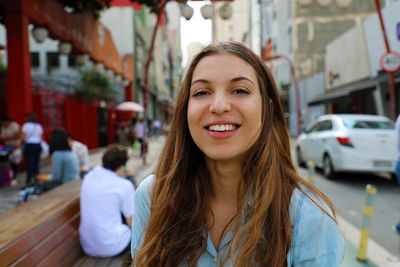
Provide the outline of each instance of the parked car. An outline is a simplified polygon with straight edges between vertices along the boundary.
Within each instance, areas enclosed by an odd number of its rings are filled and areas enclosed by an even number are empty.
[[[308,126],[304,132],[299,136],[295,143],[296,155],[298,164],[303,166],[309,161],[315,162],[316,166],[322,169],[324,175],[329,178],[334,178],[337,172],[389,172],[394,179],[395,164],[398,157],[396,136],[394,124],[391,120],[383,116],[355,114],[330,114],[320,116]]]

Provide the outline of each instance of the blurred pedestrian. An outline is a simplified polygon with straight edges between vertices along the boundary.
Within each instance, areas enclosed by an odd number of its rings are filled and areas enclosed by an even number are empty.
[[[70,145],[68,141],[68,133],[61,129],[54,129],[51,134],[50,141],[50,152],[52,164],[52,169],[50,183],[47,185],[48,189],[53,188],[59,185],[70,182],[72,180],[80,178],[79,169],[79,161],[77,156],[71,149]]]
[[[159,136],[160,132],[161,126],[162,125],[160,120],[156,119],[154,121],[153,119],[153,124],[154,134],[157,136]]]
[[[79,167],[80,177],[83,178],[89,170],[90,168],[90,160],[88,148],[86,145],[78,141],[73,139],[69,133],[67,131],[68,139],[68,143],[71,148],[72,152],[74,152],[77,157],[79,161]]]
[[[134,266],[331,266],[338,266],[343,256],[344,241],[337,227],[333,205],[325,195],[298,174],[291,158],[288,131],[275,83],[270,72],[263,61],[244,45],[234,42],[208,45],[195,57],[189,66],[178,97],[170,131],[154,175],[145,179],[138,188],[135,198],[135,210],[132,229],[132,253]]]
[[[11,147],[11,152],[9,157],[10,165],[12,169],[13,173],[13,179],[15,179],[18,171],[17,165],[22,161],[22,154],[21,133],[21,129],[19,124],[11,119],[7,115],[3,115],[0,122],[0,144]]]
[[[43,132],[43,128],[36,120],[36,115],[33,113],[28,113],[26,116],[26,122],[22,125],[22,132],[21,139],[24,142],[23,153],[27,166],[26,180],[26,184],[31,183],[31,179],[36,176],[39,172],[39,165],[41,149],[41,144]]]
[[[397,180],[397,184],[400,184],[400,113],[397,118],[395,123],[395,127],[397,139],[397,143],[398,157],[395,168],[395,175]],[[398,223],[394,225],[394,229],[399,235],[400,233],[400,220]]]
[[[395,175],[397,180],[397,184],[400,184],[400,113],[397,118],[395,123],[395,127],[397,142],[398,157],[395,168]]]
[[[134,199],[135,189],[132,183],[124,177],[133,175],[134,170],[125,167],[128,159],[128,154],[126,149],[119,145],[111,145],[106,150],[102,158],[102,162],[103,166],[97,166],[86,175],[81,188],[80,201],[80,222],[79,231],[80,241],[84,252],[89,255],[100,257],[110,257],[129,251],[129,247],[131,235],[132,216],[134,211]]]
[[[140,156],[143,156],[143,143],[148,132],[146,126],[144,122],[144,118],[143,117],[139,117],[139,118],[135,125],[134,131],[135,135],[135,139],[136,139],[140,142],[141,146],[141,151]]]

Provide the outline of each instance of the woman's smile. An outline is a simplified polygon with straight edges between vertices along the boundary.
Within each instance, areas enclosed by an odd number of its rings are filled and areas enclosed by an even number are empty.
[[[219,160],[233,159],[239,156],[243,156],[248,150],[258,137],[261,126],[261,113],[262,101],[256,73],[251,66],[239,57],[229,54],[207,56],[200,61],[194,71],[191,84],[187,118],[190,132],[193,139],[196,144],[210,159]]]

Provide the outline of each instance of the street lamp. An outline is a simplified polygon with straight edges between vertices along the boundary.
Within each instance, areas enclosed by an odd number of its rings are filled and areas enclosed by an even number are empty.
[[[298,81],[295,73],[295,69],[294,65],[292,61],[288,56],[284,55],[274,55],[264,59],[267,61],[271,61],[279,59],[283,59],[287,61],[289,65],[293,82],[293,83],[295,87],[296,99],[296,104],[297,122],[297,135],[299,136],[301,133],[301,121],[300,92],[298,84]]]
[[[186,4],[184,4],[184,5],[181,9],[181,14],[186,20],[190,20],[193,15],[194,11],[193,8]],[[162,12],[161,10],[160,12]]]
[[[151,7],[154,12],[156,13],[157,17],[157,21],[154,27],[153,33],[146,63],[145,68],[144,86],[143,93],[143,105],[146,113],[148,105],[148,84],[149,68],[151,63],[153,50],[158,28],[160,24],[163,12],[166,5],[170,0],[160,1],[153,5],[149,4],[142,0],[137,0],[140,4],[144,3]],[[222,13],[220,8],[220,13],[221,17],[224,16],[223,19],[228,19],[233,11],[228,4],[225,4],[224,11],[223,9]],[[194,13],[187,8],[185,12],[187,16],[184,17],[189,20]],[[178,0],[178,2],[184,3],[188,0]],[[217,1],[222,1],[220,0],[211,0],[212,2]],[[181,9],[183,9],[188,5],[186,5]],[[184,16],[183,10],[181,11]],[[229,1],[234,1],[232,0],[226,0]],[[198,0],[201,1],[203,0]]]
[[[39,26],[35,26],[32,30],[32,34],[36,42],[40,43],[44,42],[47,39],[48,35],[48,30],[46,28]]]
[[[71,52],[72,48],[72,45],[70,43],[62,41],[60,41],[58,46],[59,52],[62,55],[67,55]]]

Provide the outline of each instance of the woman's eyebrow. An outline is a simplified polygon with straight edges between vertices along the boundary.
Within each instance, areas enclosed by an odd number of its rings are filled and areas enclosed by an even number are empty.
[[[250,79],[244,76],[240,76],[240,77],[233,78],[231,81],[231,82],[235,82],[245,80],[253,84],[254,85],[256,84]]]
[[[191,87],[192,86],[196,83],[210,83],[210,81],[203,79],[198,79],[194,81],[191,83]]]

